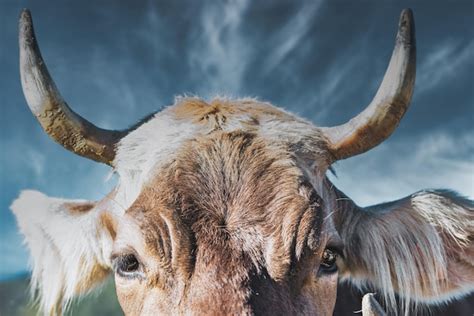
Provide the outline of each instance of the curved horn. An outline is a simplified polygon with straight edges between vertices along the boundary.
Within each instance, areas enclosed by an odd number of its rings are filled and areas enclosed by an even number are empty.
[[[385,316],[386,314],[380,305],[376,300],[373,293],[368,293],[363,296],[362,303],[362,316]]]
[[[336,160],[344,159],[364,152],[376,146],[390,136],[397,126],[408,108],[413,93],[416,69],[416,58],[415,29],[413,15],[411,9],[406,9],[401,12],[398,32],[395,45],[391,59],[382,82],[374,98],[365,110],[346,123],[335,127],[322,128],[323,132],[329,141],[329,149]]]
[[[28,9],[24,9],[21,13],[19,23],[20,72],[23,92],[30,109],[48,135],[65,148],[77,154],[96,161],[112,165],[115,155],[115,144],[124,136],[124,132],[105,130],[94,125],[71,110],[61,96],[47,69],[42,57],[35,37],[31,15]]]

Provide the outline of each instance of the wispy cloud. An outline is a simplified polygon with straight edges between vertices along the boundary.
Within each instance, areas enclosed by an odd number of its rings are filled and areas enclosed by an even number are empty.
[[[188,61],[193,72],[202,73],[205,90],[212,94],[222,92],[229,93],[239,91],[249,58],[249,52],[250,46],[244,40],[240,27],[244,13],[248,5],[248,1],[225,1],[223,2],[215,2],[200,13],[200,25],[195,29],[196,35],[189,49]]]
[[[344,62],[334,61],[326,72],[321,74],[322,78],[320,85],[314,87],[314,93],[304,94],[297,101],[296,106],[303,111],[306,111],[311,114],[311,118],[316,122],[322,122],[331,112],[334,108],[334,106],[343,100],[348,100],[345,102],[350,102],[348,95],[362,83],[358,82],[351,82],[351,73],[356,65],[361,62],[362,53],[357,53],[355,47],[347,50],[351,52],[351,58],[341,58]]]
[[[444,132],[439,132],[437,133],[431,133],[422,138],[416,146],[418,148],[414,153],[414,159],[421,164],[433,157],[440,159],[447,159],[452,160],[455,162],[460,162],[464,161],[466,157],[474,158],[474,139],[471,133],[467,132],[463,134],[455,136]]]
[[[313,22],[317,15],[318,10],[323,2],[322,0],[316,1],[306,2],[292,18],[277,32],[272,37],[272,42],[279,43],[279,44],[275,49],[270,50],[262,69],[265,74],[271,71],[276,67],[278,67],[291,52],[299,47],[302,40],[306,38]]]
[[[452,79],[455,75],[459,75],[459,71],[468,71],[469,67],[466,67],[466,64],[474,60],[474,40],[472,40],[466,44],[452,40],[446,40],[443,44],[436,46],[432,52],[426,57],[424,62],[420,66],[418,72],[418,85],[417,93],[422,93],[434,88],[441,84],[445,83]]]
[[[38,179],[42,177],[44,173],[45,165],[45,160],[46,162],[45,156],[41,153],[30,147],[26,150],[26,154],[24,160],[25,166],[27,166],[32,169],[34,175]]]
[[[138,100],[138,90],[134,88],[134,84],[129,75],[130,70],[134,68],[133,61],[123,61],[116,65],[112,65],[107,53],[101,47],[94,47],[87,65],[83,68],[87,69],[82,75],[85,82],[92,81],[94,88],[94,92],[98,94],[98,100],[95,102],[102,102],[101,107],[96,114],[96,119],[99,118],[98,124],[104,128],[117,128],[117,122],[111,122],[110,119],[119,119],[118,113],[110,114],[113,111],[120,111],[121,116],[126,116],[143,106]],[[137,78],[145,83],[148,81],[143,78]]]
[[[451,189],[474,198],[474,156],[474,141],[471,134],[467,132],[460,135],[449,134],[441,130],[424,136],[410,143],[406,142],[396,144],[386,143],[367,153],[338,163],[336,167],[338,178],[331,177],[335,184],[358,203],[364,206],[400,198],[422,189],[431,188],[442,188]]]
[[[27,174],[30,182],[38,183],[42,182],[46,167],[46,159],[45,155],[32,146],[31,146],[24,141],[18,138],[8,140],[2,139],[2,147],[4,144],[4,148],[9,148],[8,155],[1,156],[1,164],[8,172],[8,178],[18,177],[18,179],[25,179]],[[14,160],[10,158],[14,156]],[[17,171],[13,173],[12,171]]]

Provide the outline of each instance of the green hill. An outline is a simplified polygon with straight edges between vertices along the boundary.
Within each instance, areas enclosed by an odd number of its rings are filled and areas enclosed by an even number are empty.
[[[29,279],[24,278],[8,281],[0,282],[0,315],[5,316],[33,316],[38,315],[38,309],[31,302],[29,294],[29,287],[28,285]],[[79,300],[73,303],[72,307],[67,314],[71,316],[88,316],[92,315],[109,316],[123,315],[116,297],[113,281],[111,277],[105,284],[102,289]]]

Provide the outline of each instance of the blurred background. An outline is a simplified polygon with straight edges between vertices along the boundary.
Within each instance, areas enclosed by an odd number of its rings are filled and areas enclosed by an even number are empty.
[[[69,198],[100,199],[114,186],[115,178],[107,180],[110,168],[74,155],[53,142],[43,131],[30,112],[22,94],[18,70],[17,20],[21,8],[26,7],[32,10],[38,40],[46,63],[62,94],[74,110],[98,126],[115,129],[128,127],[144,116],[172,103],[176,95],[197,95],[209,99],[216,95],[239,97],[249,96],[272,102],[317,124],[326,126],[343,123],[363,109],[371,100],[383,76],[392,51],[399,15],[403,8],[412,7],[415,16],[418,53],[416,89],[410,109],[392,137],[368,153],[337,163],[335,184],[359,204],[367,205],[400,198],[423,188],[448,188],[474,199],[474,2],[470,0],[444,1],[373,0],[267,1],[129,1],[1,0],[0,5],[0,181],[0,315],[35,313],[26,304],[25,295],[28,255],[8,207],[22,189],[36,189],[48,195]],[[110,310],[104,302],[101,314],[116,313],[116,302],[112,300]]]

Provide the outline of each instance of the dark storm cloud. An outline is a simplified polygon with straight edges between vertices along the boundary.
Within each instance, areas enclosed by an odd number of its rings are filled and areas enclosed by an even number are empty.
[[[106,181],[109,169],[67,152],[47,137],[29,112],[22,95],[18,72],[17,19],[21,7],[30,7],[43,55],[63,95],[75,110],[100,126],[119,129],[130,125],[143,116],[173,102],[174,95],[195,94],[208,98],[219,93],[234,96],[255,96],[272,102],[321,125],[340,124],[359,112],[372,98],[382,78],[392,51],[399,13],[403,8],[411,6],[415,13],[418,47],[418,69],[415,93],[411,107],[396,133],[385,143],[368,153],[336,164],[338,178],[334,182],[358,202],[363,205],[397,198],[426,187],[441,187],[454,189],[468,196],[474,197],[473,178],[474,31],[472,25],[474,8],[471,1],[299,1],[159,1],[6,1],[0,4],[1,37],[0,54],[1,145],[0,251],[5,259],[0,269],[0,276],[26,268],[26,252],[22,250],[14,221],[8,207],[21,189],[34,188],[53,196],[96,199],[104,195],[115,181]]]

